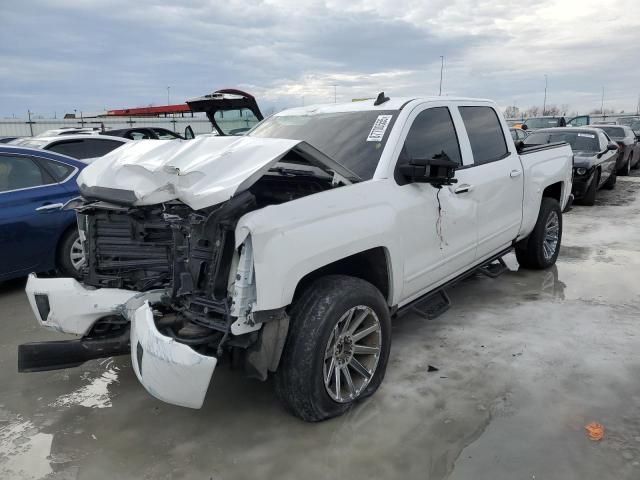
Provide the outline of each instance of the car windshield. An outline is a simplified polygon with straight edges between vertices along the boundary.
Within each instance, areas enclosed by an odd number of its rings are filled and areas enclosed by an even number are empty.
[[[524,122],[529,129],[535,129],[544,128],[555,127],[559,126],[560,118],[530,118]]]
[[[561,132],[535,132],[528,136],[524,141],[525,145],[539,145],[560,142],[567,142],[571,147],[573,151],[597,152],[600,150],[597,136],[595,133],[579,132],[570,132],[565,131]]]
[[[377,166],[396,117],[397,111],[375,111],[346,112],[303,115],[276,115],[265,120],[248,134],[251,136],[269,138],[280,138],[305,141],[362,178],[371,180]]]
[[[598,126],[594,126],[606,132],[610,137],[615,138],[623,138],[625,137],[625,133],[624,129],[620,127],[610,126]]]

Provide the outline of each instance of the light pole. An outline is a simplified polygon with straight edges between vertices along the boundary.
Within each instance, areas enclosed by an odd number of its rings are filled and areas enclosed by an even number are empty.
[[[601,113],[604,117],[604,94],[605,90],[604,89],[604,85],[602,88],[601,105]]]
[[[544,98],[543,103],[542,116],[545,116],[546,114],[546,105],[547,95],[548,77],[546,73],[544,76],[545,77],[545,81]]]
[[[439,96],[443,95],[442,94],[443,73],[444,63],[444,56],[440,56],[441,60],[440,82],[439,87]]]
[[[167,86],[167,105],[170,105],[170,86]]]

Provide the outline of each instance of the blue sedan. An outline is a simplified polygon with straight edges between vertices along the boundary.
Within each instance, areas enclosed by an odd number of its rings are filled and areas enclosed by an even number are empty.
[[[84,259],[81,245],[79,240],[74,210],[62,210],[62,206],[69,200],[79,195],[76,179],[79,173],[87,164],[63,155],[36,149],[0,145],[0,281],[27,275],[31,272],[42,272],[56,270],[66,276],[77,276]]]

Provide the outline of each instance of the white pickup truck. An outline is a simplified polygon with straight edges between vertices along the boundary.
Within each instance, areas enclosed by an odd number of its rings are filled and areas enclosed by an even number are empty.
[[[498,273],[502,256],[514,249],[522,267],[547,268],[557,260],[562,234],[562,212],[571,198],[572,152],[567,143],[516,149],[504,119],[492,101],[446,97],[389,99],[382,94],[375,100],[298,108],[275,114],[241,137],[209,137],[189,141],[133,141],[85,168],[78,180],[83,198],[74,201],[85,257],[80,279],[30,277],[25,290],[38,321],[48,328],[81,336],[76,340],[31,343],[19,346],[19,371],[38,371],[77,366],[90,359],[130,352],[134,372],[149,393],[166,402],[199,409],[219,361],[262,380],[273,374],[277,394],[289,411],[309,422],[343,414],[351,404],[374,393],[383,379],[391,350],[391,319],[417,305],[437,314],[449,305],[444,289],[473,272]]]

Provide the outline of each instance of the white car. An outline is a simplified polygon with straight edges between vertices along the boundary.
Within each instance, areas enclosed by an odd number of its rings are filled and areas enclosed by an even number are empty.
[[[188,141],[145,141],[129,144],[84,168],[78,180],[84,200],[76,205],[86,261],[82,280],[29,277],[26,292],[37,320],[48,328],[82,336],[78,340],[20,345],[19,371],[40,371],[79,365],[88,359],[130,353],[137,378],[152,395],[171,404],[200,408],[218,362],[227,362],[261,380],[273,374],[277,393],[289,411],[303,419],[314,422],[344,413],[353,403],[374,393],[383,380],[390,350],[392,318],[417,307],[438,314],[450,304],[444,289],[478,269],[494,277],[503,269],[502,256],[514,249],[522,267],[547,268],[554,264],[560,250],[563,210],[571,200],[572,150],[566,143],[516,149],[507,125],[492,101],[444,97],[390,99],[381,94],[377,100],[290,109],[269,117],[243,137],[201,137]]]
[[[98,127],[62,127],[57,129],[50,129],[35,136],[38,137],[47,137],[63,135],[86,134],[96,135],[101,134],[102,128]]]
[[[38,136],[36,137],[27,137],[14,140],[8,143],[11,145],[34,148],[52,151],[74,158],[82,160],[86,160],[101,157],[131,141],[121,137],[102,135],[72,134],[55,136],[45,137]]]

